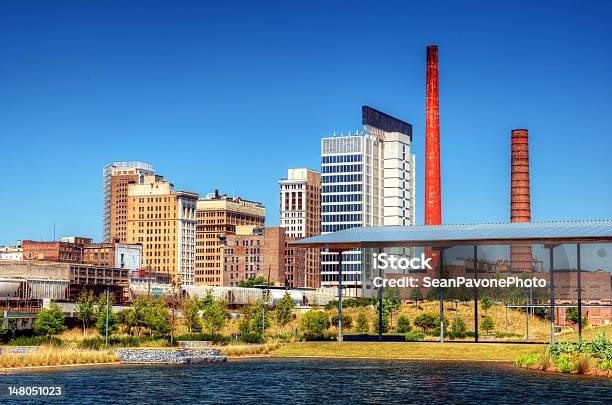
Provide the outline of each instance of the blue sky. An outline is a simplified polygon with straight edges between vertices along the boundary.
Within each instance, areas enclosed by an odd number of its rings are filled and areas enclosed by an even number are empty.
[[[268,209],[268,225],[278,224],[278,180],[290,166],[319,168],[320,138],[336,132],[360,129],[360,105],[369,105],[412,123],[417,161],[417,224],[423,221],[423,172],[425,96],[425,46],[439,44],[443,218],[444,223],[503,222],[509,220],[510,129],[524,127],[530,130],[533,220],[612,219],[612,27],[610,2],[506,2],[504,6],[483,2],[242,2],[27,2],[0,1],[0,137],[1,143],[0,244],[12,244],[19,239],[51,239],[54,221],[58,236],[78,234],[101,239],[102,167],[111,160],[147,160],[179,188],[204,194],[215,189],[263,202]]]

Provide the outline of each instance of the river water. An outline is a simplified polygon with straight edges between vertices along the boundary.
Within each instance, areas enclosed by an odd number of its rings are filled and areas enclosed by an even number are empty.
[[[51,371],[19,372],[0,375],[0,385],[64,386],[65,396],[48,403],[90,404],[149,404],[176,403],[187,405],[199,403],[320,404],[457,403],[577,404],[586,403],[612,403],[612,379],[530,371],[503,364],[491,363],[349,360],[315,359],[264,359],[234,360],[227,363],[184,366],[132,366],[56,369]],[[0,403],[24,403],[24,400],[14,401],[3,394]],[[46,403],[44,399],[37,398],[30,403]]]

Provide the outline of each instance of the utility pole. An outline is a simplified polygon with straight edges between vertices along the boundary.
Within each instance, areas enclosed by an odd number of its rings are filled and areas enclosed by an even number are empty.
[[[107,285],[106,294],[106,310],[105,329],[105,349],[109,348],[108,347],[108,339],[109,319],[109,288]]]

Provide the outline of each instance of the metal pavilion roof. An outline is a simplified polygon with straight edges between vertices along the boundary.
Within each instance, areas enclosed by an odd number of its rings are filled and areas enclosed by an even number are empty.
[[[612,241],[612,220],[593,220],[591,221],[569,221],[477,224],[435,225],[407,226],[357,227],[309,238],[304,239],[291,243],[303,247],[338,248],[420,246],[440,246],[458,244],[504,243],[525,241],[547,243],[553,243],[589,241]]]

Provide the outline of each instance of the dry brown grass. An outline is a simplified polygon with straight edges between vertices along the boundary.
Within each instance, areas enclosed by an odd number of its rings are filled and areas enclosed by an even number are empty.
[[[456,360],[491,361],[513,361],[518,356],[532,353],[537,346],[525,344],[483,343],[478,344],[462,343],[438,343],[426,342],[404,343],[350,342],[304,342],[284,345],[271,353],[272,356],[287,357],[319,357],[342,358],[370,358],[391,359]]]
[[[106,363],[117,361],[114,353],[105,351],[85,350],[79,350],[67,348],[42,347],[35,352],[22,354],[10,353],[0,355],[0,368],[36,367],[47,366],[81,364]]]
[[[94,338],[99,336],[97,329],[93,328],[86,329],[84,333],[82,328],[74,328],[55,336],[63,341],[68,342],[79,342],[85,339]]]
[[[211,346],[211,348],[215,348],[221,350],[222,355],[236,357],[254,355],[262,355],[267,354],[280,348],[282,344],[278,342],[273,343],[257,344],[242,344],[222,346]]]

